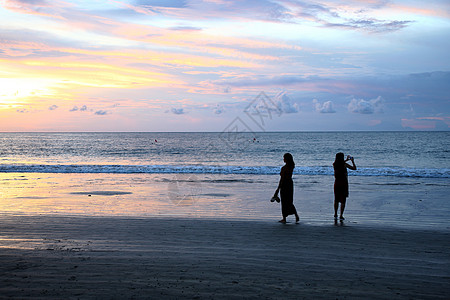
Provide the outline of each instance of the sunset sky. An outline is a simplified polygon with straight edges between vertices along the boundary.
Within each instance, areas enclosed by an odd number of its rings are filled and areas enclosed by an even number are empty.
[[[239,1],[217,0],[103,0],[66,1],[62,0],[2,0],[0,7],[0,131],[223,131],[239,121],[241,130],[268,131],[389,130],[450,130],[450,0],[365,0],[332,1],[260,0]],[[254,113],[265,113],[263,124],[248,114],[249,106]]]

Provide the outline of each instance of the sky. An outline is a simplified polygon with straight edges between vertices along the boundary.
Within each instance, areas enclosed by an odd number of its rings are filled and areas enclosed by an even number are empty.
[[[121,131],[323,131],[348,130],[450,130],[450,0],[354,0],[342,1],[252,0],[244,1],[210,0],[84,0],[76,1],[54,0],[2,0],[0,7],[0,131],[41,131],[60,132]]]

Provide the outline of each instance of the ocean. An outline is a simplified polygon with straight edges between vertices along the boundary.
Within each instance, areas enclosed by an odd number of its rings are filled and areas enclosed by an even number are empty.
[[[383,224],[391,226],[411,226],[450,229],[449,185],[450,181],[450,132],[238,132],[200,133],[0,133],[0,191],[2,195],[0,209],[3,213],[18,214],[57,214],[106,216],[113,215],[144,217],[173,217],[228,218],[272,220],[280,217],[279,207],[269,201],[277,185],[284,152],[291,152],[297,165],[294,172],[295,202],[304,223],[327,224],[332,214],[333,161],[337,151],[354,156],[358,171],[349,171],[350,195],[346,211],[346,224]]]

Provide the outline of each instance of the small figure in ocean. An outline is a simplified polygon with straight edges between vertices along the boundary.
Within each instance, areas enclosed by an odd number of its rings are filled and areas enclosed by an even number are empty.
[[[296,209],[293,203],[293,197],[294,189],[292,177],[293,171],[295,167],[293,156],[289,153],[285,153],[283,158],[284,158],[285,165],[281,168],[279,184],[274,194],[274,198],[278,197],[278,193],[280,192],[281,200],[281,207],[283,219],[278,222],[285,223],[287,216],[294,214],[296,218],[296,223],[300,222],[299,221],[299,217],[297,213]]]
[[[334,218],[337,219],[337,214],[340,202],[340,220],[344,220],[343,215],[346,203],[346,199],[349,195],[349,191],[347,169],[356,170],[357,168],[354,161],[353,157],[349,156],[345,159],[344,153],[341,152],[336,154],[335,162],[333,164],[335,180],[334,187],[334,197],[335,195],[334,204]],[[352,165],[347,164],[347,161],[351,161]]]

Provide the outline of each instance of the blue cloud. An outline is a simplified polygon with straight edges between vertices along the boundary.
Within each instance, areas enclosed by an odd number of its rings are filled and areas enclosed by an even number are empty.
[[[87,107],[88,106],[84,105],[79,108],[79,107],[75,105],[72,109],[68,110],[71,112],[78,111],[83,111],[81,112],[87,111]]]
[[[402,29],[406,27],[413,22],[408,20],[404,21],[392,21],[376,20],[372,19],[368,20],[364,19],[356,20],[344,20],[343,22],[339,23],[324,22],[324,26],[329,27],[338,27],[350,29],[357,29],[364,30],[376,33],[380,33],[396,31]]]
[[[333,106],[334,106],[332,101],[327,101],[323,103],[321,103],[316,99],[314,99],[313,102],[315,107],[315,111],[321,113],[336,113],[336,112]]]
[[[136,3],[135,4],[139,6],[150,7],[158,7],[177,8],[183,8],[187,6],[187,4],[185,0],[138,0],[134,2]]]
[[[282,92],[276,95],[274,100],[275,104],[281,112],[286,113],[295,113],[299,112],[299,109],[298,104],[292,102],[290,98],[286,93],[287,92]]]
[[[348,110],[353,113],[368,114],[378,113],[382,113],[384,109],[382,108],[384,107],[383,102],[383,98],[379,97],[367,101],[363,99],[352,99],[348,105]]]
[[[180,114],[185,114],[184,109],[182,108],[172,108],[171,111],[173,114],[182,115]]]
[[[107,115],[108,113],[108,111],[104,110],[99,110],[95,112],[95,115]]]
[[[199,31],[203,29],[199,27],[187,26],[177,26],[169,28],[170,30],[179,31]]]
[[[215,114],[221,114],[225,112],[225,110],[223,106],[224,105],[219,105],[220,104],[216,105],[216,106],[213,111],[214,111]]]
[[[214,84],[236,87],[246,87],[259,86],[278,85],[282,86],[287,85],[305,82],[309,80],[300,76],[282,75],[284,76],[260,76],[246,77],[240,78],[233,80],[225,80],[215,81]]]

